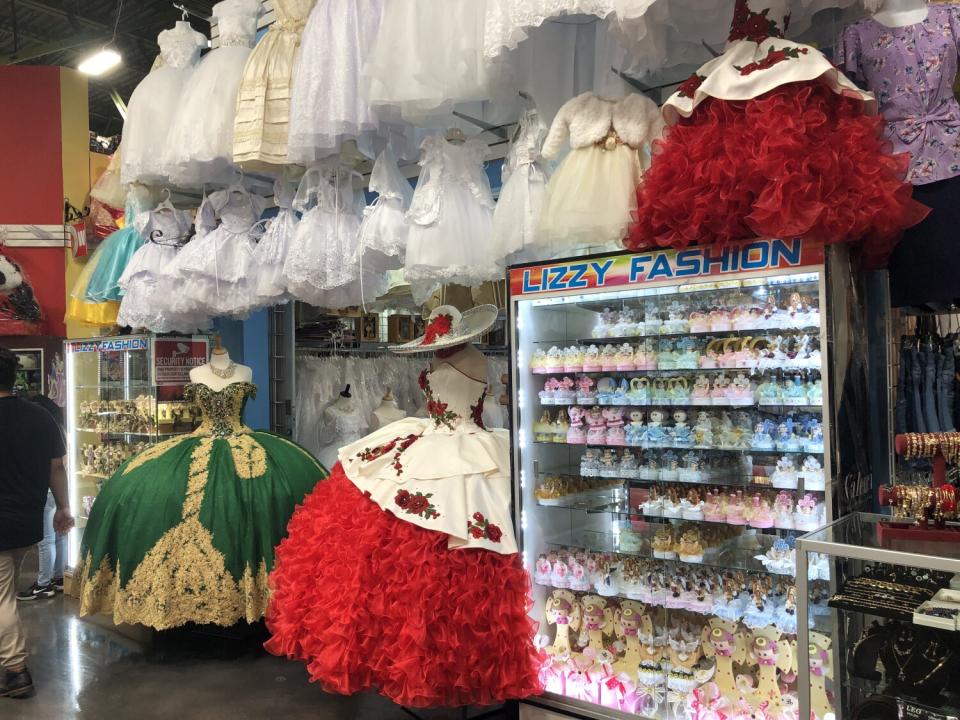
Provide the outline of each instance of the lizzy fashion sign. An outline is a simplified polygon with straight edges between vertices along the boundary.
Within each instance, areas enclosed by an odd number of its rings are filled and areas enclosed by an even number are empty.
[[[823,246],[798,239],[761,239],[745,244],[726,248],[694,247],[679,251],[666,250],[604,256],[540,265],[514,268],[510,272],[510,287],[512,296],[525,296],[607,289],[647,282],[686,282],[698,278],[711,278],[728,274],[783,269],[795,269],[823,263]]]

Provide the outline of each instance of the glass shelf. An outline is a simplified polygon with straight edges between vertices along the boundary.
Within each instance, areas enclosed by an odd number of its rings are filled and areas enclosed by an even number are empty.
[[[643,538],[645,548],[638,550],[625,550],[621,548],[618,534],[584,530],[570,532],[543,539],[545,544],[561,548],[569,548],[641,558],[659,562],[724,569],[742,570],[748,572],[776,574],[771,572],[753,556],[765,554],[776,539],[775,535],[744,534],[718,547],[716,551],[704,554],[703,562],[695,563],[674,559],[656,558],[650,545],[656,531],[663,523],[655,523],[647,532],[637,531]]]
[[[547,378],[551,377],[576,375],[593,376],[620,376],[633,377],[674,375],[679,374],[744,373],[751,377],[761,376],[765,374],[805,373],[821,374],[821,368],[793,367],[786,366],[778,368],[739,367],[711,368],[686,368],[639,370],[561,371],[541,373],[530,373],[535,376]]]
[[[824,451],[800,450],[757,449],[748,448],[729,448],[709,446],[700,446],[690,445],[680,446],[672,444],[656,445],[647,444],[634,446],[626,445],[586,444],[574,444],[562,442],[538,441],[532,441],[536,445],[575,448],[630,450],[680,450],[735,454],[766,455],[788,454],[793,455],[803,454],[817,456],[822,456]]]
[[[191,434],[193,430],[176,431],[166,432],[120,431],[102,430],[87,428],[77,428],[76,433],[89,433],[103,435],[128,436],[141,437],[154,437],[161,438]]]
[[[647,333],[635,335],[626,335],[614,337],[584,337],[574,340],[579,345],[602,344],[629,344],[639,340],[658,339],[675,339],[688,337],[697,338],[743,338],[747,337],[758,338],[757,333],[764,334],[782,334],[786,333],[807,334],[820,333],[820,325],[804,325],[800,326],[743,329],[737,330],[713,330],[694,332]],[[542,344],[554,342],[571,342],[569,341],[559,341],[537,340],[535,344]]]
[[[106,382],[99,384],[84,384],[76,385],[74,389],[81,390],[113,390],[134,388],[138,388],[146,390],[151,390],[159,387],[148,381],[132,381],[124,382],[120,381],[118,382]]]
[[[663,403],[635,403],[599,404],[594,401],[563,403],[546,403],[542,402],[538,403],[541,409],[546,409],[593,405],[603,408],[612,407],[629,408],[674,409],[701,411],[707,411],[712,409],[725,410],[753,410],[780,414],[784,414],[793,411],[799,412],[822,413],[823,405],[796,405],[751,403],[747,404],[733,404],[721,405],[717,404],[703,405],[685,403],[681,404]]]

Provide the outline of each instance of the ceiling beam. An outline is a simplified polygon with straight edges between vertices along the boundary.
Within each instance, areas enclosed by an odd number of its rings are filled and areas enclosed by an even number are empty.
[[[80,25],[93,29],[112,33],[113,29],[112,25],[75,14],[67,10],[47,4],[38,0],[16,0],[20,6],[70,21],[74,21]],[[119,29],[116,35],[128,38],[141,44],[148,45],[156,51],[157,47],[156,39]]]
[[[87,34],[80,37],[75,37],[44,43],[37,43],[23,48],[19,51],[6,56],[0,55],[0,65],[9,65],[27,63],[42,57],[55,53],[98,42],[103,42],[106,38],[102,35]]]

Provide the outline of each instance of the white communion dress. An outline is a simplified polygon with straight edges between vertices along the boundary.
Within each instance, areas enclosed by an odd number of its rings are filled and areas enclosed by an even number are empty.
[[[250,193],[242,185],[235,185],[225,190],[214,192],[206,199],[204,208],[199,211],[200,217],[212,211],[221,222],[214,229],[197,236],[178,255],[176,269],[183,281],[183,286],[172,301],[175,311],[204,313],[212,317],[219,316],[244,317],[257,305],[254,289],[257,273],[253,258],[255,240],[254,233],[267,202],[264,198]]]
[[[162,152],[157,152],[167,137],[174,120],[181,111],[182,94],[198,63],[201,49],[207,47],[207,38],[192,29],[189,23],[180,21],[174,28],[160,32],[157,39],[164,65],[150,72],[137,86],[130,97],[123,129],[123,151],[121,159],[121,177],[123,183],[140,182],[147,184],[159,184],[167,179],[167,170],[163,164]]]
[[[299,59],[294,70],[290,116],[288,156],[291,162],[310,164],[339,152],[342,141],[355,138],[362,152],[372,157],[371,140],[377,134],[379,125],[377,114],[360,94],[360,82],[362,66],[372,50],[383,10],[384,0],[318,0],[308,19],[303,35]]]
[[[567,138],[572,149],[550,179],[539,225],[540,241],[547,249],[548,255],[559,255],[591,247],[605,249],[618,247],[625,236],[636,206],[636,191],[645,165],[650,141],[661,134],[662,124],[657,105],[644,95],[632,94],[620,100],[605,99],[588,92],[572,99],[563,106],[555,118],[543,146],[542,155],[549,159],[558,157]]]
[[[388,147],[377,156],[369,181],[369,190],[379,194],[373,203],[364,208],[363,219],[360,227],[358,253],[365,269],[382,272],[402,268],[410,229],[405,216],[413,197],[413,188],[400,171],[396,158]]]
[[[288,298],[284,266],[295,234],[297,222],[296,213],[293,209],[294,191],[291,185],[279,179],[274,182],[274,200],[278,208],[277,215],[267,221],[264,233],[257,243],[253,251],[253,264],[256,269],[252,290],[258,305],[271,305],[283,302]]]
[[[454,283],[469,286],[500,278],[503,272],[502,257],[498,255],[492,241],[492,223],[494,203],[490,186],[483,165],[488,145],[475,138],[457,146],[440,136],[430,136],[422,142],[421,173],[407,216],[410,226],[405,263],[405,278],[410,283],[415,302],[422,303],[438,284]]]
[[[146,328],[155,332],[190,331],[205,327],[205,317],[177,317],[170,310],[170,301],[178,291],[178,283],[171,271],[176,267],[176,259],[182,245],[187,242],[192,222],[189,213],[174,208],[168,201],[164,201],[153,211],[137,214],[134,225],[144,239],[144,244],[134,253],[117,283],[123,293],[116,324],[136,328]]]
[[[233,141],[238,92],[246,63],[254,41],[261,4],[258,0],[223,0],[213,7],[212,15],[218,20],[219,46],[205,56],[185,87],[166,145],[165,160],[172,181],[179,185],[198,186],[208,182],[229,182],[233,175]]]
[[[246,169],[262,169],[268,171],[287,162],[289,123],[291,109],[292,77],[305,23],[315,0],[273,0],[272,7],[276,17],[275,21],[256,45],[247,60],[239,90],[233,140],[234,161]]]
[[[326,408],[323,413],[323,426],[321,438],[327,442],[319,451],[318,458],[324,467],[332,467],[337,461],[340,448],[355,443],[362,438],[368,427],[368,423],[364,417],[359,405],[355,400],[345,400],[341,398]]]
[[[496,254],[507,259],[507,263],[536,259],[537,229],[545,199],[548,178],[540,157],[542,144],[547,133],[547,128],[536,108],[529,108],[520,116],[518,133],[502,166],[502,178],[503,182],[494,213],[493,224],[493,242]]]

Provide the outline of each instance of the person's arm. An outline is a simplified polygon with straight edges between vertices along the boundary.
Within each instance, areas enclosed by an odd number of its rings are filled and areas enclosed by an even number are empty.
[[[50,477],[49,486],[55,500],[56,510],[53,521],[54,528],[57,533],[62,535],[67,533],[74,526],[75,522],[70,509],[68,488],[64,462],[62,457],[51,459]]]

